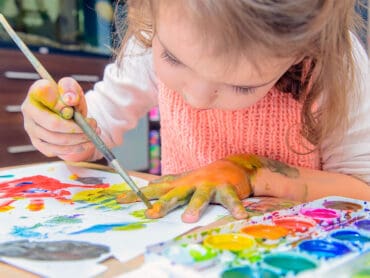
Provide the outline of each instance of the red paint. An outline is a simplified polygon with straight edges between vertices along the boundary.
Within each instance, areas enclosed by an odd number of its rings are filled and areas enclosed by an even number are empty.
[[[305,232],[312,228],[312,227],[316,226],[316,222],[309,218],[304,217],[288,216],[283,216],[285,217],[281,217],[273,219],[273,221],[276,225],[281,226],[287,229],[291,232]]]
[[[336,211],[331,209],[319,208],[310,208],[306,209],[301,209],[300,214],[311,218],[318,222],[324,221],[325,222],[334,220],[339,218],[340,217],[340,213]]]
[[[0,199],[5,198],[10,198],[13,200],[0,204],[0,212],[2,207],[6,207],[17,199],[29,198],[33,199],[28,207],[32,210],[38,210],[43,208],[43,201],[39,198],[53,198],[59,201],[72,204],[73,202],[69,197],[72,193],[67,189],[72,188],[106,188],[110,186],[109,184],[87,185],[80,185],[63,183],[56,179],[40,175],[28,177],[0,183]]]

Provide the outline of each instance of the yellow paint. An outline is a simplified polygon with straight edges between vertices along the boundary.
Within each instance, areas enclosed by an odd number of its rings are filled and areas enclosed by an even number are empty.
[[[203,242],[205,246],[212,248],[224,250],[235,251],[240,251],[242,250],[254,248],[256,244],[254,239],[248,235],[235,233],[229,233],[231,234],[226,234],[210,235],[205,238]]]
[[[126,190],[131,190],[127,184],[123,183],[121,184],[114,184],[107,188],[99,188],[87,190],[82,191],[75,194],[72,198],[73,201],[80,202],[84,202],[88,203],[95,204],[100,208],[107,208],[115,210],[121,209],[121,205],[116,201],[117,196]]]
[[[69,179],[74,180],[76,180],[80,177],[78,175],[73,173],[73,174],[69,176]]]
[[[279,226],[260,224],[255,224],[257,225],[253,225],[247,226],[241,229],[241,232],[247,234],[256,238],[261,238],[265,239],[276,240],[285,236],[288,234],[288,230],[283,227]]]

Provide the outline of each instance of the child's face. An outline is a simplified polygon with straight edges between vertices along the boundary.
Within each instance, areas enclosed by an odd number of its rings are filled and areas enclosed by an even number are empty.
[[[278,80],[291,66],[295,61],[294,57],[284,58],[261,56],[256,58],[254,53],[253,60],[257,61],[258,67],[248,59],[248,53],[243,53],[238,60],[237,64],[225,64],[225,58],[213,55],[207,49],[207,44],[202,41],[193,26],[187,22],[184,14],[178,14],[172,6],[160,10],[156,22],[156,34],[153,40],[153,53],[154,67],[158,78],[171,89],[181,94],[186,102],[194,108],[203,109],[241,109],[249,107],[265,96]]]

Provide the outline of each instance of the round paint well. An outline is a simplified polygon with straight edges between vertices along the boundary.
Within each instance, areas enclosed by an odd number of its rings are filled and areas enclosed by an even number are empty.
[[[367,242],[370,242],[370,238],[356,231],[350,230],[340,230],[331,234],[331,237],[338,240],[343,241],[351,242],[352,243],[363,244]]]
[[[255,247],[255,240],[251,237],[247,235],[243,234],[235,233],[230,233],[228,234],[209,235],[204,239],[203,244],[208,247],[222,250],[237,251],[253,248]]]
[[[314,269],[318,266],[314,259],[309,258],[308,256],[304,256],[293,252],[285,252],[283,253],[277,253],[266,255],[263,261],[266,264],[270,266],[280,270],[282,274],[286,274],[292,272],[295,274],[308,270]]]
[[[356,211],[362,209],[362,206],[359,204],[351,202],[345,201],[325,201],[323,204],[324,207],[329,209],[342,210]]]
[[[285,217],[281,217],[273,219],[273,222],[278,226],[279,226],[283,227],[291,232],[305,232],[317,225],[315,221],[310,218],[306,217],[292,216],[283,216]]]
[[[321,208],[303,208],[305,209],[301,209],[300,214],[304,216],[309,217],[313,219],[318,222],[322,222],[322,221],[326,222],[330,222],[335,220],[339,218],[340,217],[340,213],[336,211],[331,209]]]
[[[253,269],[249,266],[244,266],[242,267],[238,267],[229,269],[224,271],[221,276],[223,278],[254,278],[258,277],[269,278],[277,278],[280,276],[279,275],[271,270],[259,268],[257,269]]]
[[[276,240],[281,238],[287,236],[288,232],[289,231],[285,228],[281,226],[271,225],[259,224],[255,224],[257,225],[251,225],[241,228],[241,232],[249,235],[255,237],[253,238],[263,239]]]
[[[309,253],[312,255],[314,255],[319,258],[332,258],[344,255],[345,254],[349,253],[352,251],[349,247],[344,244],[338,242],[334,242],[319,239],[317,240],[309,240],[301,242],[298,246],[299,250]]]
[[[363,230],[370,231],[370,220],[366,219],[364,220],[360,220],[356,222],[355,223],[354,225],[358,228]]]

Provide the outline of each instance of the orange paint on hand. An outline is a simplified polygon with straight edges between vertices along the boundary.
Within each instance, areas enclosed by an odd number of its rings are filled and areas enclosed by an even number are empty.
[[[163,211],[162,204],[158,203],[154,203],[152,206],[152,208],[147,210],[145,214],[148,218],[159,218],[163,216]]]
[[[29,205],[27,207],[29,210],[34,211],[39,211],[43,209],[44,209],[44,201],[41,199],[34,199],[32,200],[31,200]]]
[[[261,238],[265,239],[276,240],[287,235],[289,231],[285,228],[280,226],[267,225],[263,224],[255,224],[257,225],[253,225],[247,226],[241,229],[241,232],[252,236],[256,238]]]

